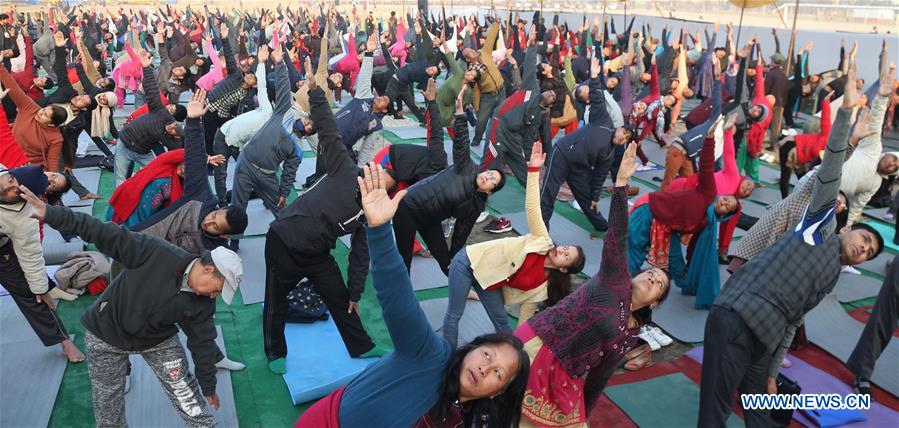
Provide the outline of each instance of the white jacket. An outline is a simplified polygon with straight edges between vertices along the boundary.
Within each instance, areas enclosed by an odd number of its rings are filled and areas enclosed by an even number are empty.
[[[840,189],[846,196],[849,207],[848,226],[860,221],[864,207],[880,188],[884,177],[876,171],[882,154],[881,132],[886,110],[889,104],[889,98],[877,95],[872,104],[872,117],[869,129],[875,133],[862,139],[848,160],[843,165]]]
[[[48,290],[48,281],[40,238],[39,221],[31,217],[32,208],[23,201],[15,204],[0,204],[0,233],[12,242],[14,251],[32,293],[39,295],[45,294]],[[0,177],[7,174],[7,168],[0,163]]]
[[[222,125],[220,129],[225,138],[225,141],[228,146],[235,147],[241,150],[246,143],[249,142],[256,133],[272,115],[273,111],[273,107],[268,97],[267,88],[266,73],[264,64],[259,64],[255,73],[257,81],[257,97],[259,106],[255,109],[241,114]]]

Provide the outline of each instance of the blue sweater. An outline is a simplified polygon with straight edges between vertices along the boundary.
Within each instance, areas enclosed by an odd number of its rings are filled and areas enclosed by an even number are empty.
[[[452,352],[447,342],[432,330],[414,294],[408,272],[395,244],[392,225],[387,224],[366,229],[372,263],[371,268],[372,283],[382,310],[382,315],[396,350],[382,358],[357,376],[345,389],[339,407],[340,424],[344,427],[372,427],[411,426],[430,410],[438,399],[446,367]]]

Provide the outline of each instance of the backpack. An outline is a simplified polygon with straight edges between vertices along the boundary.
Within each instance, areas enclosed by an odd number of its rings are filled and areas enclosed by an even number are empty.
[[[289,292],[287,297],[288,303],[288,312],[286,322],[291,323],[311,323],[320,320],[327,320],[329,315],[327,308],[322,299],[308,279],[304,278],[293,290]]]

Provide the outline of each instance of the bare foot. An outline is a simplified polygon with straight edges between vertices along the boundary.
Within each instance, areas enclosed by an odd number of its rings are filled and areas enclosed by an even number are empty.
[[[101,199],[101,197],[93,192],[90,192],[80,197],[81,200],[96,200]]]
[[[789,368],[792,367],[793,364],[792,363],[788,358],[784,357],[781,363],[781,366],[785,368]]]
[[[61,343],[62,350],[64,354],[67,358],[70,363],[75,363],[75,364],[83,362],[85,360],[85,356],[74,344],[70,339],[67,339]]]
[[[468,293],[467,299],[469,300],[473,300],[478,301],[480,300],[479,296],[475,291],[471,290]]]

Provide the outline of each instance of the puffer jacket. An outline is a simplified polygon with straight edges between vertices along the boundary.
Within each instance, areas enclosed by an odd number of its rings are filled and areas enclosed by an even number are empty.
[[[419,221],[435,222],[452,217],[456,219],[449,253],[454,254],[463,247],[478,216],[484,210],[488,194],[478,191],[476,183],[478,168],[472,161],[470,155],[467,119],[464,115],[456,115],[454,125],[453,156],[454,164],[441,172],[417,183],[408,189],[408,193],[403,201]]]

